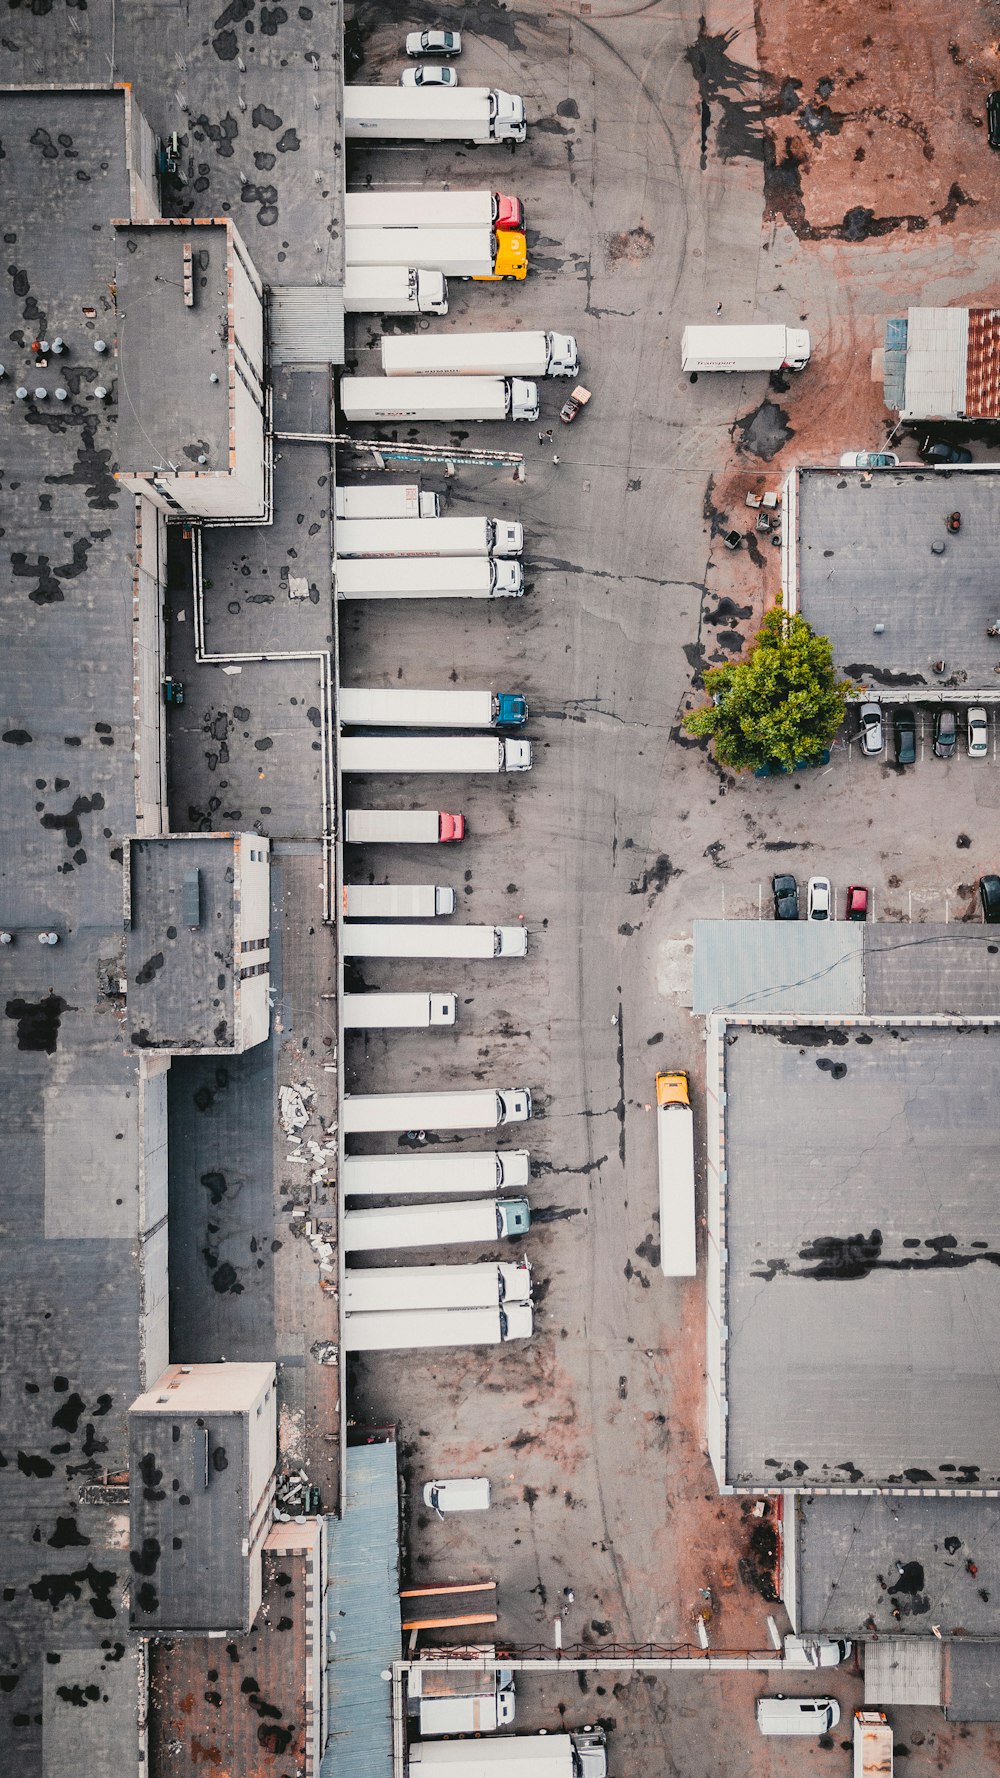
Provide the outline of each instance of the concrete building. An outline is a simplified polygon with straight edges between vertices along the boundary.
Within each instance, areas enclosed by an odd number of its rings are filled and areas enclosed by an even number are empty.
[[[905,318],[894,318],[887,323],[884,347],[880,352],[886,406],[898,410],[902,420],[971,421],[1000,419],[1000,310],[993,308],[932,307],[910,306]]]

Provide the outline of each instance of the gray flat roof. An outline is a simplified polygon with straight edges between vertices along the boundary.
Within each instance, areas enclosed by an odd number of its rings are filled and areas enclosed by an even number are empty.
[[[977,920],[968,922],[836,922],[822,927],[804,922],[783,924],[767,920],[695,921],[694,928],[693,1010],[699,1013],[718,1011],[836,1015],[852,1013],[1000,1015],[1000,933]]]
[[[129,845],[131,922],[128,938],[128,1032],[136,1047],[166,1047],[181,1051],[223,1047],[234,1042],[236,981],[234,970],[234,839],[230,834],[184,835],[132,840]],[[189,927],[184,896],[194,894],[198,905],[198,926]]]
[[[734,1486],[977,1488],[1000,1483],[1000,1418],[996,1413],[1000,1344],[1000,1197],[996,1185],[996,1105],[1000,1088],[1000,1029],[992,1025],[750,1022],[725,1027],[728,1403],[726,1478]]]
[[[230,236],[224,227],[203,223],[196,226],[130,225],[116,229],[118,452],[122,470],[230,471],[227,257]],[[193,302],[187,305],[184,294],[184,249],[191,251]]]
[[[948,1720],[963,1722],[1000,1722],[1000,1647],[995,1643],[965,1643],[954,1645],[949,1651],[949,1683],[944,1712]]]
[[[243,1625],[248,1608],[248,1557],[244,1548],[248,1513],[247,1422],[244,1414],[206,1409],[200,1415],[134,1411],[130,1416],[130,1552],[134,1573],[132,1585],[132,1623],[148,1631],[236,1629]]]
[[[944,475],[924,468],[874,472],[867,486],[858,471],[805,470],[800,474],[798,492],[798,606],[815,629],[831,638],[836,665],[853,679],[878,690],[919,697],[922,688],[946,702],[949,689],[995,698],[1000,694],[1000,682],[993,671],[1000,652],[986,640],[986,626],[1000,619],[1000,533],[996,521],[1000,488],[995,474],[950,472]],[[962,512],[961,533],[947,535],[944,517],[956,508]],[[930,668],[940,658],[947,663],[944,687]],[[932,544],[944,544],[943,554],[933,553]]]

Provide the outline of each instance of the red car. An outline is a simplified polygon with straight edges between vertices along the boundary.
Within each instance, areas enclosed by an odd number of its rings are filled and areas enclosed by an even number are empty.
[[[850,885],[847,891],[846,911],[845,916],[848,921],[866,921],[868,910],[868,890],[866,886],[858,885]]]

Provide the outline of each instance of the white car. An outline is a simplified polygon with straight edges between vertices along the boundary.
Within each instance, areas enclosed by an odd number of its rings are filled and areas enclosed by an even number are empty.
[[[808,891],[807,918],[812,921],[827,921],[831,918],[832,896],[830,881],[824,877],[817,876],[809,878]]]
[[[423,1488],[423,1503],[443,1517],[446,1512],[485,1510],[490,1506],[491,1491],[489,1479],[479,1477],[429,1481]]]
[[[893,468],[899,466],[900,460],[897,454],[890,452],[850,451],[840,457],[840,467],[867,470]]]
[[[852,1653],[852,1643],[848,1640],[837,1640],[820,1637],[806,1637],[790,1634],[784,1637],[783,1653],[786,1667],[800,1669],[818,1668],[839,1665]]]
[[[884,732],[881,706],[876,702],[866,702],[860,706],[859,716],[861,749],[863,753],[869,756],[876,756],[882,752],[884,745]]]
[[[450,67],[431,64],[423,64],[414,68],[406,69],[399,75],[399,85],[403,87],[458,87],[459,77],[457,71]]]
[[[441,29],[427,29],[422,31],[409,33],[405,40],[405,53],[411,57],[436,56],[458,56],[462,49],[461,32]]]
[[[971,707],[967,715],[967,750],[970,758],[981,758],[986,756],[988,752],[989,735],[987,714],[984,707]]]

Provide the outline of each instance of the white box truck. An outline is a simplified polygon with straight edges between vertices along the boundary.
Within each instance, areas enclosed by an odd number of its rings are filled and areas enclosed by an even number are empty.
[[[403,557],[336,560],[334,566],[337,594],[342,599],[504,598],[524,596],[524,569],[520,562],[503,558],[480,556],[476,557]]]
[[[520,772],[530,770],[532,765],[532,745],[530,741],[506,739],[493,736],[434,736],[409,734],[396,736],[342,736],[339,743],[340,766],[344,773],[378,774],[383,772],[406,775],[427,772],[446,774]]]
[[[497,141],[521,142],[526,138],[526,124],[523,98],[495,89],[468,87],[432,89],[411,87],[346,85],[343,92],[345,138],[425,141],[454,140],[476,145]]]
[[[346,269],[344,287],[344,313],[394,315],[432,313],[443,315],[448,313],[448,288],[446,279],[440,270],[395,264],[385,266],[352,265]]]
[[[346,1312],[397,1312],[421,1308],[456,1309],[489,1307],[496,1303],[531,1301],[531,1273],[528,1261],[506,1262],[487,1261],[482,1263],[384,1267],[346,1271],[344,1280],[343,1305]]]
[[[434,518],[440,516],[440,497],[434,492],[422,492],[417,484],[394,484],[378,480],[369,484],[340,486],[335,491],[334,511],[336,519],[341,520]]]
[[[343,1021],[345,1029],[372,1029],[393,1028],[404,1029],[454,1026],[456,1019],[457,998],[454,993],[439,991],[426,992],[366,993],[343,993]]]
[[[426,884],[407,885],[395,884],[345,885],[341,894],[344,918],[366,919],[423,919],[453,914],[456,903],[455,890],[449,886]]]
[[[523,726],[528,714],[526,700],[521,693],[498,693],[487,690],[450,688],[438,690],[387,688],[341,687],[338,710],[340,722],[345,726],[434,728],[443,729],[491,729]]]
[[[345,199],[344,226],[349,232],[359,228],[510,229],[524,231],[524,216],[521,200],[516,196],[489,190],[460,190],[436,191],[415,190],[372,190],[348,192]]]
[[[466,1129],[489,1128],[527,1121],[531,1115],[531,1097],[529,1089],[523,1088],[480,1088],[454,1091],[413,1093],[349,1094],[344,1095],[343,1128],[345,1133],[352,1134],[430,1129]]]
[[[530,1177],[530,1157],[526,1150],[429,1152],[347,1156],[343,1162],[342,1175],[345,1193],[354,1196],[439,1195],[527,1188]]]
[[[467,376],[372,377],[342,376],[340,384],[341,403],[346,422],[455,421],[537,421],[539,411],[537,384],[517,377]]]
[[[767,371],[804,368],[810,357],[810,337],[808,331],[775,324],[756,324],[689,326],[683,330],[681,349],[681,372],[710,372]]]
[[[524,539],[523,527],[519,522],[471,516],[451,517],[341,520],[336,524],[335,545],[337,558],[420,557],[474,557],[478,555],[511,558],[522,555]]]
[[[656,1083],[661,1269],[667,1277],[693,1277],[696,1272],[696,1241],[693,1118],[686,1072],[658,1073]]]
[[[515,1715],[514,1675],[510,1667],[458,1669],[435,1660],[433,1651],[424,1651],[421,1660],[412,1664],[407,1675],[408,1704],[411,1709],[415,1706],[421,1735],[443,1735],[492,1733],[511,1724]],[[495,1658],[495,1651],[491,1646],[469,1651]]]
[[[405,1350],[498,1344],[511,1340],[531,1337],[533,1330],[533,1311],[530,1303],[513,1303],[485,1308],[348,1313],[343,1316],[343,1344],[346,1351]]]
[[[491,228],[409,228],[348,228],[345,235],[345,256],[347,271],[358,268],[418,267],[439,272],[445,277],[477,281],[524,280],[527,269],[526,237],[517,231],[496,232]]]
[[[530,1228],[530,1210],[527,1198],[516,1198],[500,1201],[494,1198],[440,1203],[423,1203],[345,1211],[342,1228],[342,1244],[346,1252],[375,1251],[484,1242],[518,1238]]]
[[[604,1730],[595,1728],[570,1733],[506,1735],[487,1740],[450,1740],[414,1742],[408,1749],[409,1771],[423,1778],[506,1778],[607,1778],[607,1760]]]
[[[346,843],[368,844],[391,843],[419,844],[460,842],[465,836],[465,815],[436,810],[368,809],[356,808],[344,810],[344,839]]]
[[[551,376],[578,377],[580,366],[577,342],[573,335],[546,331],[508,330],[489,332],[429,334],[425,335],[382,335],[382,366],[386,377],[429,375],[504,375],[528,377]]]
[[[893,1732],[884,1713],[877,1711],[855,1711],[853,1734],[853,1778],[892,1778],[894,1749]]]
[[[511,927],[468,925],[429,926],[421,923],[404,925],[349,923],[342,930],[341,954],[345,958],[391,958],[462,959],[525,956],[528,948],[527,929],[522,925]]]

